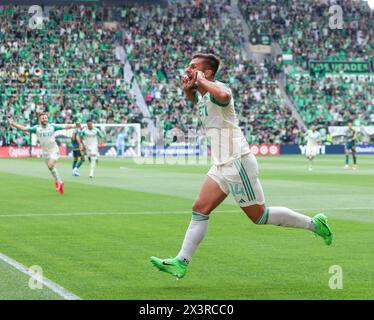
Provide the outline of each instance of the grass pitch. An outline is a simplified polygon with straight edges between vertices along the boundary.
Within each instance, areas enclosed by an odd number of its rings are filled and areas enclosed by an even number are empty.
[[[41,159],[0,159],[0,252],[27,266],[38,265],[42,267],[44,276],[84,299],[374,299],[374,157],[358,156],[359,168],[356,172],[343,170],[344,156],[318,156],[313,172],[307,171],[308,163],[302,156],[283,156],[278,157],[259,157],[260,176],[268,206],[286,206],[309,215],[322,211],[326,214],[335,234],[332,246],[327,247],[320,238],[305,230],[254,225],[235,204],[231,196],[211,215],[208,232],[190,264],[186,277],[180,280],[156,271],[149,262],[149,256],[170,257],[178,252],[191,216],[191,206],[210,165],[137,165],[130,159],[100,159],[94,180],[88,178],[88,165],[84,164],[80,171],[81,177],[71,177],[71,159],[60,160],[57,166],[65,181],[65,195],[61,196],[54,191],[53,179]],[[60,297],[47,288],[32,291],[28,286],[29,278],[12,267],[0,261],[0,299],[59,299]],[[329,289],[329,267],[339,265],[343,271],[343,289]]]

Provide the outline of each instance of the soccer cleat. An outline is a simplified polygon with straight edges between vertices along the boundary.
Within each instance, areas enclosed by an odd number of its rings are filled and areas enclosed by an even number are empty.
[[[357,168],[357,166],[355,165],[354,166],[353,164],[352,169],[354,172]]]
[[[349,169],[349,165],[345,165],[344,168],[344,169],[348,170],[346,169]]]
[[[59,190],[61,195],[65,194],[64,193],[64,183],[62,180],[61,183],[59,185]]]
[[[322,237],[327,245],[331,245],[333,236],[333,234],[327,222],[327,218],[324,214],[320,213],[316,215],[312,218],[312,222],[313,222],[315,226],[315,230],[314,233]]]
[[[187,272],[187,268],[188,264],[175,258],[167,259],[160,259],[156,257],[152,256],[150,259],[150,262],[161,271],[168,273],[178,278],[183,278]]]
[[[308,170],[311,171],[313,170],[312,166],[310,166]]]
[[[76,170],[71,174],[74,176],[80,176],[79,172]]]
[[[60,188],[60,186],[59,182],[56,182],[55,184],[55,188],[56,192],[58,192]]]

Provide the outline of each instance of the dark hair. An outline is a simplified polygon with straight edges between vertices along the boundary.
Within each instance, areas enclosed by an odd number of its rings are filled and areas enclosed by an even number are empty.
[[[213,54],[197,53],[191,58],[200,58],[204,59],[204,63],[208,66],[209,69],[213,71],[213,75],[215,75],[219,67],[220,63],[220,59],[216,56]]]
[[[88,119],[86,122],[86,123],[93,122],[93,120],[92,119]]]
[[[48,116],[46,112],[40,112],[38,115],[38,119],[42,116],[44,115]]]

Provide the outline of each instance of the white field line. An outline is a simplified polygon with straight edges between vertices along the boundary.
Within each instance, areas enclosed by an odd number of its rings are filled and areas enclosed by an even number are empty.
[[[86,212],[64,213],[54,213],[16,214],[0,214],[0,218],[23,217],[33,217],[56,216],[90,216],[113,215],[153,215],[151,214],[160,215],[167,215],[188,214],[192,211],[180,211],[176,210],[174,211],[146,211],[124,212]],[[338,211],[349,211],[370,210],[374,210],[374,207],[367,207],[345,208],[340,207],[338,208],[327,208],[323,209],[319,208],[292,208],[293,210],[298,211],[320,211],[327,212],[327,214],[329,210]],[[237,212],[240,213],[242,212],[239,208],[236,210],[216,210],[212,213],[233,213]]]
[[[66,300],[82,300],[81,298],[74,294],[70,292],[61,286],[52,281],[45,277],[40,278],[39,276],[30,273],[29,269],[20,263],[9,257],[1,253],[0,254],[0,260],[1,260],[13,267],[32,278],[40,282],[47,287],[60,296]]]

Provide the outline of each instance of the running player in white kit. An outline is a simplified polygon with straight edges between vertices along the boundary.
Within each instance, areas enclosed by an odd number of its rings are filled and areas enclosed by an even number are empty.
[[[310,130],[308,130],[305,137],[306,137],[307,141],[306,151],[305,155],[309,161],[309,171],[313,171],[313,163],[314,159],[318,153],[319,151],[319,146],[321,143],[321,137],[320,133],[316,130],[316,126],[312,125]]]
[[[250,151],[248,144],[240,129],[234,107],[234,100],[230,89],[214,79],[220,63],[219,59],[214,54],[196,54],[191,61],[182,80],[183,88],[187,97],[199,111],[200,118],[207,133],[211,140],[212,156],[214,163],[207,175],[199,193],[192,207],[192,218],[186,233],[181,249],[175,258],[167,259],[162,259],[152,256],[151,263],[159,270],[168,273],[178,278],[182,278],[186,274],[188,265],[196,249],[206,234],[210,214],[227,196],[231,192],[239,206],[255,224],[269,224],[278,226],[302,228],[309,230],[322,237],[328,246],[332,241],[332,234],[325,215],[317,214],[312,218],[283,207],[266,207],[264,195],[259,179],[259,171],[256,158]]]
[[[87,152],[87,155],[90,162],[90,173],[88,177],[93,178],[96,165],[99,155],[99,138],[101,141],[100,143],[104,142],[103,141],[103,135],[99,129],[93,126],[93,121],[88,119],[87,123],[87,127],[83,128],[81,136],[82,136],[84,146]]]
[[[59,149],[55,139],[55,132],[59,130],[74,128],[74,125],[64,125],[48,124],[48,117],[46,113],[40,113],[38,117],[39,125],[31,127],[26,127],[20,124],[16,123],[10,118],[7,119],[11,126],[15,127],[20,130],[36,134],[41,146],[43,158],[44,158],[49,169],[55,180],[55,190],[60,192],[60,194],[64,194],[64,183],[60,176],[58,171],[55,166],[60,156]]]

